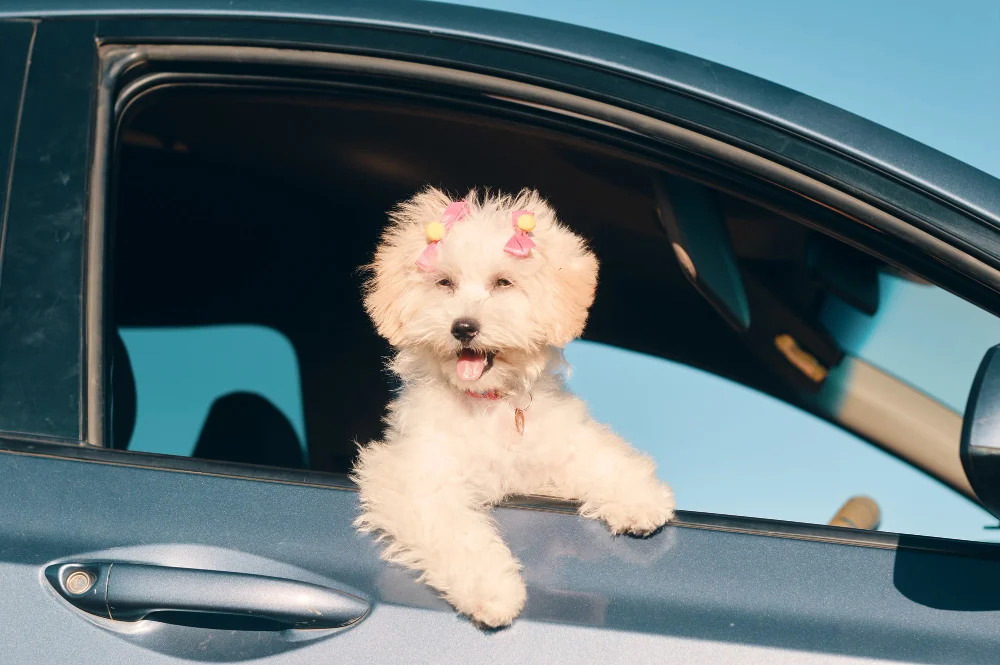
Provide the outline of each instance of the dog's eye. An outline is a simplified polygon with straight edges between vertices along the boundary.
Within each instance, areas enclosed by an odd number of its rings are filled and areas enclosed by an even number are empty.
[[[498,278],[495,283],[496,288],[506,288],[512,286],[512,282],[505,278]]]
[[[449,288],[449,289],[453,287],[453,283],[450,279],[446,278],[441,278],[435,283],[439,286],[443,288]]]

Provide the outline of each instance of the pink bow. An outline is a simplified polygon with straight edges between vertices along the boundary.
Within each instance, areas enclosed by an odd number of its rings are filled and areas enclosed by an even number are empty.
[[[417,259],[416,264],[419,270],[423,272],[431,272],[435,269],[433,266],[437,258],[437,246],[440,241],[428,243]]]
[[[451,202],[442,213],[441,221],[445,226],[449,231],[455,223],[464,219],[470,212],[469,204],[465,201]]]
[[[468,203],[464,201],[460,201],[450,203],[443,212],[440,221],[444,225],[446,232],[451,230],[455,223],[461,221],[468,215],[470,211]],[[438,253],[438,247],[443,239],[432,241],[428,240],[428,244],[421,253],[416,262],[417,268],[424,272],[430,272],[434,270],[434,263],[436,262]]]
[[[523,215],[533,215],[530,211],[524,210],[519,210],[512,213],[512,221],[514,233],[505,245],[504,250],[507,253],[520,258],[529,256],[531,251],[536,245],[526,231],[519,228],[518,223],[519,218]]]

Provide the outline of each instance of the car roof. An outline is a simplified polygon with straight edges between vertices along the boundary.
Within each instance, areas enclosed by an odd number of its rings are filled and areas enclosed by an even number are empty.
[[[959,160],[897,132],[832,105],[783,86],[714,62],[650,43],[565,23],[478,8],[401,0],[364,3],[323,0],[215,0],[8,0],[0,11],[0,18],[163,16],[190,16],[224,18],[277,18],[316,22],[375,25],[389,29],[431,33],[499,44],[511,48],[544,53],[581,62],[651,82],[732,109],[781,128],[872,166],[935,196],[996,227],[1000,227],[1000,180]]]

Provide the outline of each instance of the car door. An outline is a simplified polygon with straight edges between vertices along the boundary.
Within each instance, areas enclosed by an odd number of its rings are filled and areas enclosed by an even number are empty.
[[[521,21],[488,12],[389,5],[296,15],[130,17],[43,17],[32,23],[0,23],[6,49],[27,79],[0,69],[0,122],[11,91],[23,86],[6,208],[0,297],[0,466],[0,588],[4,662],[381,662],[846,662],[862,657],[898,662],[990,662],[998,633],[1000,554],[996,546],[683,511],[675,523],[649,539],[612,538],[600,524],[577,518],[571,506],[535,499],[515,500],[495,512],[502,534],[523,564],[530,597],[525,613],[509,630],[482,631],[459,617],[410,573],[379,562],[377,544],[351,527],[359,507],[352,483],[340,475],[112,449],[112,339],[105,325],[110,264],[106,264],[110,145],[120,75],[143,62],[165,62],[191,76],[247,65],[242,53],[226,52],[232,46],[265,49],[262,72],[339,66],[322,54],[381,56],[352,64],[405,80],[414,63],[444,67],[416,85],[493,85],[538,106],[545,95],[561,114],[589,112],[603,123],[629,122],[634,129],[672,119],[668,140],[715,149],[715,156],[864,219],[860,232],[832,219],[828,229],[906,262],[979,302],[996,304],[997,258],[988,251],[995,234],[969,208],[994,211],[995,183],[976,189],[977,173],[961,169],[948,205],[909,183],[906,163],[892,161],[909,148],[940,166],[943,156],[889,140],[862,122],[868,143],[888,149],[880,169],[773,125],[655,81],[666,61],[697,84],[702,63],[638,44],[539,21]],[[613,53],[647,70],[641,80],[609,64]],[[787,91],[770,90],[757,107],[780,106]],[[727,75],[733,98],[747,89],[735,74]],[[819,116],[835,111],[799,98]]]

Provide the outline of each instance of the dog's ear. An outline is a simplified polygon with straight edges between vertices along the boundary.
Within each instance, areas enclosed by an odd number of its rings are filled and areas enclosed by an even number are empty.
[[[450,201],[447,195],[436,188],[428,187],[409,199],[401,203],[389,213],[389,224],[382,235],[372,263],[365,267],[368,274],[364,287],[364,308],[376,326],[377,332],[395,346],[402,342],[401,331],[403,323],[419,308],[413,283],[420,279],[414,267],[415,260],[426,245],[425,228],[428,223],[439,219]]]
[[[536,309],[535,315],[544,328],[550,344],[561,348],[582,334],[595,296],[599,267],[597,259],[587,246],[584,240],[559,222],[552,208],[533,191],[522,207],[534,211],[538,226],[534,234],[536,246],[531,252],[537,253],[544,263],[544,267],[538,272],[539,288],[533,292]]]
[[[544,250],[546,258],[550,260],[548,275],[549,288],[545,290],[547,297],[543,299],[542,310],[538,314],[551,344],[560,348],[582,335],[588,317],[589,309],[594,300],[597,282],[598,262],[594,254],[587,249],[583,240],[565,229],[560,228],[559,232],[553,235],[558,240]],[[547,241],[552,242],[551,236]]]

